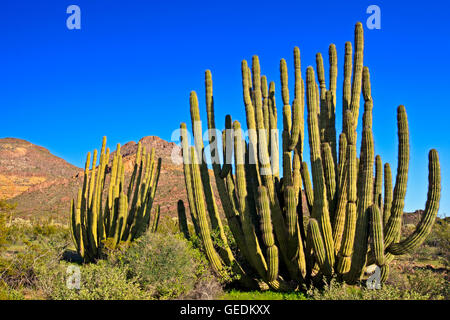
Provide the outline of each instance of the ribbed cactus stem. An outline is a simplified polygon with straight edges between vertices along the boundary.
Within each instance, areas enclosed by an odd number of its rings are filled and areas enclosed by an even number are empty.
[[[296,147],[299,141],[300,136],[302,135],[301,131],[303,130],[303,105],[302,86],[301,69],[300,52],[297,47],[294,50],[294,56],[295,78],[295,98],[292,105],[292,127],[289,138],[288,150],[291,151]]]
[[[387,224],[390,216],[391,211],[392,199],[393,196],[392,191],[392,176],[391,169],[389,163],[385,163],[384,166],[384,196],[383,217],[383,224],[385,228]]]
[[[183,165],[186,190],[188,199],[191,217],[193,223],[196,230],[198,231],[198,221],[195,203],[194,200],[194,193],[192,187],[192,176],[190,162],[190,155],[189,142],[187,132],[186,124],[182,122],[180,129],[181,134],[180,135],[182,146]]]
[[[320,91],[320,100],[325,100],[326,86],[325,78],[325,74],[323,60],[321,53],[317,53],[316,56],[316,65],[317,75],[317,79],[319,83]],[[319,112],[321,111],[320,109]]]
[[[409,164],[409,132],[406,111],[404,106],[400,105],[397,110],[398,140],[399,140],[398,151],[398,162],[397,173],[392,202],[391,212],[385,231],[385,246],[387,247],[392,243],[398,241],[400,237],[402,218],[404,206],[404,201],[406,194],[407,183]]]
[[[263,242],[267,249],[266,253],[268,266],[268,270],[266,279],[270,282],[275,280],[278,276],[278,249],[275,244],[275,241],[273,233],[270,211],[270,203],[266,187],[258,187],[257,207],[260,220],[260,227],[262,235]]]
[[[309,224],[309,229],[308,231],[311,237],[314,254],[315,257],[320,269],[325,275],[330,276],[332,272],[331,266],[327,264],[326,259],[326,252],[324,242],[321,235],[319,224],[316,219],[310,219]]]
[[[354,57],[354,69],[353,74],[351,95],[350,108],[353,114],[355,122],[355,127],[356,127],[358,120],[361,89],[363,68],[363,55],[364,47],[363,26],[359,21],[355,26],[355,33],[354,42],[355,46]]]
[[[322,149],[323,161],[324,175],[326,187],[327,198],[329,205],[329,212],[334,214],[335,210],[336,181],[334,162],[331,148],[328,143],[322,143],[321,148]],[[329,217],[333,220],[333,215]]]
[[[316,98],[318,94],[315,84],[314,71],[311,66],[307,68],[307,89],[308,121],[310,152],[310,156],[312,168],[314,195],[314,202],[311,216],[318,220],[322,234],[323,234],[327,263],[330,267],[334,265],[334,243],[332,237],[332,230],[329,215],[329,210],[326,192],[326,188],[323,168],[321,159],[319,130],[317,117],[318,103]]]
[[[360,158],[360,169],[358,173],[358,187],[357,194],[358,198],[357,209],[357,221],[354,244],[354,250],[352,258],[352,264],[348,280],[352,282],[359,280],[365,266],[368,244],[368,229],[367,227],[369,222],[367,209],[373,204],[373,177],[374,155],[374,150],[372,128],[372,110],[373,104],[370,91],[370,82],[368,68],[365,67],[363,78],[363,93],[365,101],[364,107],[362,140]]]
[[[342,170],[343,177],[341,182],[342,186],[339,190],[336,201],[336,207],[334,217],[332,220],[333,222],[333,238],[336,255],[340,250],[345,224],[348,193],[348,173],[347,175],[348,169],[348,161],[345,166]]]
[[[378,154],[375,159],[375,177],[374,194],[374,198],[373,203],[378,207],[382,214],[383,206],[382,194],[383,178],[383,166],[381,158]]]
[[[334,108],[336,105],[336,98],[337,76],[338,72],[337,61],[337,55],[336,46],[332,43],[329,47],[329,52],[328,50],[329,58],[329,66],[330,64],[329,73],[329,90],[332,94],[333,98],[333,104]]]
[[[192,174],[192,179],[194,194],[195,206],[197,214],[199,230],[200,236],[205,249],[206,254],[213,268],[213,270],[223,277],[227,277],[226,273],[223,269],[223,265],[221,260],[214,247],[211,237],[209,226],[207,219],[205,206],[204,201],[203,185],[202,184],[200,170],[195,149],[194,147],[190,147],[190,163]]]
[[[298,228],[298,221],[296,209],[297,205],[295,189],[291,186],[287,186],[284,192],[284,198],[286,209],[286,223],[288,234],[288,242],[289,258],[292,259],[297,252],[298,240],[298,236],[299,236],[297,232]]]
[[[345,176],[344,171],[345,166],[346,164],[347,144],[347,139],[345,134],[341,133],[339,137],[339,155],[337,173],[338,177],[337,182],[337,186],[338,190],[342,188],[343,184],[343,180]]]
[[[304,187],[305,191],[308,208],[308,211],[311,213],[314,200],[314,197],[312,185],[309,173],[308,166],[306,162],[302,162],[301,167],[301,174]]]
[[[373,204],[369,209],[370,223],[371,247],[375,259],[375,263],[379,266],[383,265],[385,261],[384,256],[384,250],[383,227],[383,221],[381,212],[379,209],[377,204]]]
[[[440,165],[437,151],[433,148],[429,153],[429,163],[428,190],[427,199],[425,207],[425,211],[422,216],[421,220],[412,234],[411,234],[405,239],[398,243],[392,244],[388,247],[387,251],[395,255],[401,255],[411,251],[412,250],[422,244],[431,231],[436,218],[439,207],[441,188]]]
[[[343,92],[342,111],[343,119],[342,132],[347,134],[347,130],[345,116],[346,112],[350,109],[351,97],[351,84],[353,64],[352,59],[352,46],[351,42],[346,42],[345,45],[344,69]]]
[[[267,270],[267,266],[259,245],[254,226],[252,223],[252,219],[249,205],[245,172],[244,166],[245,166],[244,148],[243,144],[245,143],[242,138],[242,132],[239,121],[235,121],[233,125],[235,136],[235,156],[236,178],[236,186],[238,195],[239,211],[241,215],[242,228],[250,259],[252,265],[261,277],[265,277]]]

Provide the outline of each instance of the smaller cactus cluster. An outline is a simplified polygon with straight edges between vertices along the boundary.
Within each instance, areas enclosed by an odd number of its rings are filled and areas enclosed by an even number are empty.
[[[159,219],[159,205],[152,214],[152,205],[155,197],[161,166],[161,158],[156,160],[154,147],[149,154],[139,141],[136,159],[131,177],[128,183],[128,188],[125,188],[125,177],[123,160],[119,143],[110,165],[109,166],[110,150],[106,146],[106,137],[104,137],[100,154],[99,163],[97,167],[98,153],[95,149],[91,162],[91,152],[88,153],[85,166],[83,185],[79,189],[76,201],[72,200],[70,216],[72,237],[77,251],[83,258],[84,262],[90,262],[102,258],[102,250],[106,244],[113,249],[121,243],[129,243],[147,231],[156,232]],[[106,184],[108,176],[109,184]]]
[[[344,75],[342,101],[342,132],[337,137],[336,116],[337,54],[334,43],[329,48],[329,84],[325,80],[325,70],[321,53],[316,54],[316,70],[310,65],[306,70],[306,78],[302,77],[299,48],[294,49],[295,88],[292,103],[289,96],[287,64],[283,58],[280,62],[283,119],[282,146],[278,146],[277,113],[275,98],[275,84],[262,75],[258,56],[253,56],[251,67],[244,59],[241,66],[242,83],[248,138],[244,137],[240,122],[232,120],[230,115],[225,116],[225,130],[221,134],[216,132],[212,78],[210,70],[205,73],[206,108],[209,139],[209,148],[216,185],[226,219],[237,250],[231,250],[220,218],[206,163],[197,96],[195,92],[191,92],[190,101],[194,146],[189,146],[186,124],[181,123],[181,139],[186,187],[191,215],[195,231],[201,240],[208,258],[214,270],[225,277],[230,268],[240,276],[245,285],[263,287],[279,290],[296,288],[335,276],[348,283],[356,283],[362,279],[369,266],[376,265],[381,268],[382,280],[386,279],[389,270],[388,266],[395,256],[404,254],[421,244],[430,232],[439,208],[440,194],[440,167],[437,150],[431,149],[429,155],[429,180],[427,200],[424,213],[414,232],[405,239],[401,240],[401,226],[406,192],[409,161],[409,139],[408,122],[405,107],[401,105],[397,109],[398,141],[398,165],[394,189],[389,163],[384,164],[384,196],[383,191],[383,164],[380,156],[376,156],[372,128],[372,113],[373,105],[369,69],[363,65],[364,38],[362,23],[355,25],[355,50],[350,42],[345,44]],[[361,95],[364,100],[362,119],[361,148],[358,156],[356,143]],[[311,175],[303,153],[306,122],[307,129]],[[222,138],[224,161],[222,166],[217,149]],[[180,221],[186,219],[183,203],[178,203]],[[187,222],[180,222],[181,231],[188,237]],[[279,174],[279,161],[283,169],[283,178]],[[213,243],[212,237],[215,233],[220,238]],[[302,201],[303,189],[306,196],[306,203]],[[310,212],[310,217],[303,216],[303,212]],[[234,153],[234,166],[230,161]]]

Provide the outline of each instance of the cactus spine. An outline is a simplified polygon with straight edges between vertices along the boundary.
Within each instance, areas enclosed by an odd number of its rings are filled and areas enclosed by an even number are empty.
[[[195,230],[202,240],[209,260],[217,273],[224,275],[225,265],[239,275],[246,285],[262,287],[278,290],[290,290],[311,284],[316,277],[338,275],[341,280],[351,283],[360,281],[367,267],[374,263],[381,267],[383,282],[388,277],[389,265],[395,256],[407,252],[421,243],[430,231],[438,210],[440,195],[440,176],[438,155],[434,149],[430,153],[428,198],[424,215],[416,230],[407,239],[400,241],[401,220],[403,211],[409,159],[409,142],[407,117],[404,106],[398,106],[398,165],[395,186],[392,192],[392,176],[389,164],[384,163],[384,201],[382,196],[383,182],[383,164],[380,156],[375,157],[372,117],[373,105],[369,70],[363,63],[364,38],[362,23],[355,25],[354,52],[350,41],[345,44],[342,111],[343,124],[337,145],[336,123],[337,52],[333,43],[329,48],[329,79],[327,87],[322,55],[316,54],[316,70],[310,66],[306,68],[306,78],[302,78],[299,49],[294,47],[295,93],[291,102],[288,85],[288,68],[285,59],[280,60],[280,74],[283,114],[282,147],[278,146],[277,117],[274,82],[269,82],[261,72],[259,57],[253,56],[251,69],[244,59],[241,66],[243,96],[248,134],[248,143],[244,138],[240,122],[232,123],[229,114],[225,119],[225,131],[220,135],[210,134],[216,132],[211,73],[207,71],[205,76],[206,104],[210,137],[210,152],[216,185],[227,222],[240,254],[236,257],[230,252],[226,240],[214,246],[211,242],[210,228],[216,228],[222,234],[210,181],[201,178],[202,160],[197,165],[189,164],[189,152],[204,156],[199,124],[200,118],[195,93],[191,93],[191,115],[194,133],[194,148],[189,149],[186,126],[182,124],[182,142],[185,178],[191,215]],[[359,158],[357,152],[357,129],[361,92],[364,99],[361,144]],[[303,156],[305,115],[307,124],[311,172]],[[225,164],[218,157],[217,142],[222,136]],[[304,226],[303,211],[310,211],[311,220]],[[281,180],[278,172],[280,158],[283,166],[283,176]],[[209,218],[208,224],[204,201],[208,204]],[[306,195],[306,209],[302,202],[302,192]],[[179,224],[185,234],[186,224]],[[234,167],[230,162],[234,150]],[[185,219],[182,209],[178,217]]]

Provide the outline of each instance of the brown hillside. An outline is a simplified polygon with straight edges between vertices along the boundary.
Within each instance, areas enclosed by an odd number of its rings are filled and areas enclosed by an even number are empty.
[[[31,218],[50,217],[58,221],[67,221],[71,198],[76,198],[78,188],[82,185],[84,173],[82,169],[74,167],[75,169],[67,172],[65,176],[52,179],[47,179],[40,183],[33,185],[20,194],[11,199],[11,201],[17,203],[16,214],[21,217],[26,218]],[[162,158],[162,167],[155,200],[155,204],[161,205],[161,215],[177,216],[177,202],[180,198],[184,201],[187,211],[189,211],[185,188],[183,169],[182,165],[172,162],[172,153],[181,158],[181,151],[177,145],[166,141],[154,136],[141,138],[140,142],[144,148],[148,151],[155,147],[156,156]],[[129,178],[133,169],[138,144],[132,141],[127,143],[121,147],[121,153],[124,158],[124,162],[126,175],[126,180]],[[211,180],[215,191],[216,199],[219,210],[221,210],[220,200],[215,186],[213,173],[210,171]],[[45,176],[35,168],[36,176]],[[16,171],[20,173],[21,166],[16,166]],[[307,200],[303,197],[304,204]],[[53,176],[58,175],[54,172]]]
[[[13,138],[0,139],[0,199],[10,199],[30,189],[29,188],[43,183],[50,184],[59,179],[70,177],[80,170],[80,169],[70,164],[64,160],[51,154],[47,149],[33,144],[24,140]]]
[[[17,203],[16,214],[25,218],[40,217],[44,216],[53,218],[60,221],[65,221],[67,218],[71,199],[76,197],[77,191],[82,184],[84,174],[82,169],[76,168],[77,169],[60,178],[34,185],[22,193],[11,199],[11,201]],[[176,205],[178,200],[183,199],[186,203],[183,169],[181,165],[173,163],[171,159],[172,151],[176,154],[180,152],[179,148],[174,143],[170,143],[155,136],[149,136],[141,139],[142,146],[149,151],[155,147],[156,157],[162,157],[161,173],[156,195],[155,204],[161,205],[161,214],[166,214],[170,212],[172,216],[176,216]],[[124,158],[124,163],[126,171],[126,179],[130,176],[133,168],[137,149],[137,142],[129,142],[121,147],[121,153]]]

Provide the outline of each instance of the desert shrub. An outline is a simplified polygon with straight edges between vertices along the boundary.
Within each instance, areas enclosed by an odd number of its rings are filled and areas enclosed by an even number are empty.
[[[65,242],[68,246],[70,243],[70,230],[65,226],[53,223],[51,220],[41,221],[32,221],[19,218],[15,218],[8,224],[6,234],[8,245],[23,245],[29,242],[44,242],[50,238],[55,241]]]
[[[178,297],[176,299],[191,300],[214,300],[218,298],[223,295],[223,290],[222,285],[216,276],[209,272],[204,273],[197,281],[193,289]]]
[[[147,291],[153,296],[161,299],[177,297],[192,290],[199,279],[207,273],[207,264],[198,250],[193,249],[189,243],[177,235],[153,233],[147,233],[133,244],[130,247],[120,258],[120,264],[127,267],[129,277],[136,279],[143,289]]]
[[[312,289],[308,291],[308,295],[313,299],[318,300],[425,300],[429,299],[429,296],[410,290],[404,290],[388,285],[383,285],[381,289],[377,289],[371,290],[363,287],[346,285],[333,280],[322,289]]]
[[[33,224],[21,223],[12,225],[8,228],[17,231],[14,242],[8,244],[14,246],[7,249],[9,254],[3,254],[0,258],[0,279],[10,287],[14,289],[25,288],[34,288],[36,284],[36,273],[39,268],[43,266],[50,268],[58,264],[69,243],[67,234],[67,230],[62,227],[55,227],[54,231],[50,233],[41,234],[35,230]],[[8,229],[8,233],[13,232]]]
[[[95,264],[77,265],[61,262],[57,267],[51,268],[42,268],[38,274],[39,287],[48,299],[59,300],[138,300],[149,299],[150,297],[147,293],[140,289],[139,285],[131,279],[127,279],[127,269],[116,265],[112,265],[106,261],[100,261]],[[68,281],[69,277],[73,276],[70,266],[79,268],[80,281],[79,289],[75,286],[68,286]]]
[[[7,226],[7,219],[16,206],[14,203],[13,205],[8,203],[4,200],[0,200],[0,249],[2,249],[6,243],[7,241],[7,235],[8,231]]]
[[[450,264],[450,224],[447,220],[439,219],[435,224],[432,231],[424,243],[428,246],[438,248],[436,253],[447,266]]]
[[[444,274],[441,274],[432,270],[422,269],[417,269],[407,276],[410,288],[415,291],[423,295],[428,295],[432,299],[443,299],[447,300],[450,299],[450,285]]]
[[[19,291],[11,288],[8,284],[2,281],[0,281],[0,300],[23,300],[24,298],[23,294]]]

